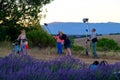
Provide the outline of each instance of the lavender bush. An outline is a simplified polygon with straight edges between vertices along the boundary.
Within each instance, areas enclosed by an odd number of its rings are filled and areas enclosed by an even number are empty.
[[[94,70],[90,70],[88,66],[86,66],[84,62],[83,62],[78,59],[76,59],[72,57],[62,57],[47,61],[39,60],[35,59],[28,55],[21,55],[15,54],[11,54],[5,57],[0,59],[0,80],[120,80],[120,63],[111,64],[107,65],[99,65],[98,68]]]

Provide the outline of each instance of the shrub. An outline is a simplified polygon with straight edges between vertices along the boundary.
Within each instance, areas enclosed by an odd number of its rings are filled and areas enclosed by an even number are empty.
[[[85,49],[81,46],[77,45],[74,44],[74,37],[70,36],[69,37],[69,38],[71,42],[71,49],[74,51],[72,52],[76,51],[74,52],[78,51],[76,52],[82,51]]]
[[[0,41],[4,41],[6,38],[6,31],[5,26],[0,26]]]
[[[77,51],[83,51],[85,49],[83,47],[78,45],[73,45],[72,43],[71,48],[72,50]]]
[[[7,36],[9,39],[9,41],[13,41],[17,39],[18,35],[20,34],[20,30],[24,28],[18,25],[14,26],[10,25],[11,26],[8,26],[4,29],[6,29]]]
[[[97,49],[99,50],[106,51],[115,50],[119,50],[120,49],[117,43],[112,39],[105,38],[101,38],[101,40],[100,38],[97,44]]]
[[[74,44],[74,37],[70,36],[69,37],[69,38],[71,42],[71,44]]]
[[[41,29],[37,30],[32,30],[28,32],[27,33],[27,37],[29,41],[29,42],[32,46],[45,47],[52,46],[50,47],[55,46],[55,39],[54,41],[53,37],[43,30],[39,30]]]

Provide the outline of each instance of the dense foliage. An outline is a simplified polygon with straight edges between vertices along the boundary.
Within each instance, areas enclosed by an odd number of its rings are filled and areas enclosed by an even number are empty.
[[[34,47],[38,46],[36,47],[43,47],[41,48],[45,47],[49,47],[48,46],[52,47],[55,46],[55,40],[52,35],[49,34],[44,30],[43,29],[39,24],[35,24],[34,27],[31,27],[25,30],[28,32],[26,34],[29,42],[29,46]]]
[[[74,37],[73,36],[69,36],[69,38],[71,42],[71,48],[73,51],[77,51],[77,52],[85,50],[84,49],[82,46],[74,44]]]
[[[6,29],[2,26],[0,26],[0,33],[1,37],[0,35],[0,41],[2,41],[6,39],[6,34],[7,36],[6,31]]]
[[[33,24],[33,20],[35,22],[38,22],[40,20],[40,16],[42,16],[38,14],[41,12],[42,12],[42,7],[47,4],[51,2],[52,1],[54,0],[0,0],[0,25],[7,26],[11,26],[11,27],[16,25],[17,24],[22,23],[20,24],[24,24],[26,22],[30,24],[32,22]]]
[[[92,70],[81,61],[72,57],[66,56],[67,57],[62,57],[47,61],[39,60],[33,58],[27,55],[26,55],[11,54],[1,59],[0,60],[0,80],[120,80],[120,63],[111,64],[105,65],[99,65],[97,69]]]
[[[77,51],[83,51],[85,49],[81,46],[72,44],[71,47],[72,50]]]
[[[116,42],[112,39],[105,38],[101,38],[101,40],[100,38],[97,44],[98,50],[105,51],[116,50],[120,50],[120,48],[117,43],[118,42]]]
[[[51,2],[52,1],[54,0],[0,0],[0,35],[3,34],[3,35],[4,36],[0,37],[0,41],[3,41],[7,39],[8,40],[14,40],[17,36],[19,33],[21,29],[21,28],[25,27],[23,28],[31,26],[32,24],[39,23],[40,20],[44,15],[41,14],[42,10],[43,11],[42,7],[47,4]]]

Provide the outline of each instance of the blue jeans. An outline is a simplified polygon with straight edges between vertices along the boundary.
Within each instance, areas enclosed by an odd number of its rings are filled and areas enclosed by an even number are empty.
[[[92,54],[93,52],[94,57],[98,57],[97,53],[96,52],[96,46],[97,42],[92,42],[91,44],[92,50]]]
[[[62,43],[61,42],[57,42],[57,52],[58,54],[62,54]]]

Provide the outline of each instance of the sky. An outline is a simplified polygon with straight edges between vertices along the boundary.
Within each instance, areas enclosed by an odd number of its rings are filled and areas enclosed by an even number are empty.
[[[43,8],[47,8],[47,12],[43,12],[46,14],[46,18],[42,19],[41,22],[42,23],[60,22],[82,22],[83,18],[87,18],[90,20],[88,21],[93,23],[100,22],[116,22],[120,23],[120,0],[55,0],[49,4],[48,4]]]

